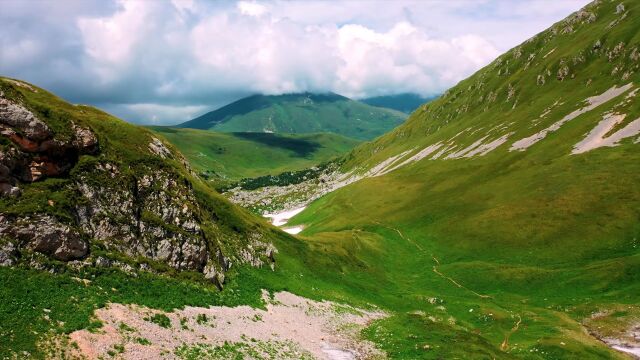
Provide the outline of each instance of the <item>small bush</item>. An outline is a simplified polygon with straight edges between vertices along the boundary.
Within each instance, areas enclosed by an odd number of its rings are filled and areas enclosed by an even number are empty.
[[[152,322],[164,328],[171,328],[171,322],[170,318],[163,314],[158,313],[154,315],[149,318],[145,318],[145,320]]]

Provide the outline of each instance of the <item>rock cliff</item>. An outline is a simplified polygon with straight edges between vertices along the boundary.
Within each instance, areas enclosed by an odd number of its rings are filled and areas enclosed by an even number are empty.
[[[221,286],[224,281],[224,274],[234,263],[247,263],[257,266],[273,262],[275,249],[268,240],[273,231],[255,221],[250,215],[229,203],[204,185],[192,172],[179,152],[142,128],[127,124],[93,108],[69,104],[40,89],[19,81],[0,78],[0,265],[13,265],[18,263],[41,264],[42,256],[65,262],[71,261],[78,266],[117,266],[128,271],[142,270],[161,271],[167,268],[199,272]]]

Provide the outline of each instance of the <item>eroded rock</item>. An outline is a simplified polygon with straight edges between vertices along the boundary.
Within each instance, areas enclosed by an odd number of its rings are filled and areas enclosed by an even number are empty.
[[[72,123],[73,135],[70,139],[59,139],[55,137],[47,124],[37,118],[35,114],[20,104],[5,98],[4,94],[0,94],[0,136],[10,139],[11,145],[0,151],[0,196],[16,196],[20,195],[19,182],[35,182],[51,176],[65,175],[75,164],[81,154],[95,154],[98,150],[98,140],[91,130],[76,125]]]
[[[13,102],[3,97],[0,97],[0,123],[18,129],[30,139],[35,140],[43,140],[51,136],[51,131],[47,125],[36,117],[33,113],[20,104]]]
[[[158,139],[154,137],[152,141],[152,142],[149,143],[149,150],[154,154],[162,158],[167,158],[171,157],[171,153],[162,142]]]
[[[88,254],[89,250],[88,244],[82,237],[78,231],[73,229],[69,226],[60,222],[50,215],[37,215],[14,218],[4,215],[0,215],[0,236],[5,236],[17,240],[21,246],[50,256],[58,260],[66,261],[83,258]]]

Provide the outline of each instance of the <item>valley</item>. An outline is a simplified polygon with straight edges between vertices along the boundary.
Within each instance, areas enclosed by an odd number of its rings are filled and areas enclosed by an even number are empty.
[[[0,77],[0,339],[0,358],[127,359],[627,359],[640,357],[640,2],[595,1],[510,50],[409,114],[364,104],[333,93],[301,93],[250,96],[177,126],[136,126],[91,106],[72,104],[36,85],[6,77]],[[416,96],[399,96],[396,100],[410,107]]]
[[[160,127],[151,127],[153,131],[167,139],[178,148],[197,172],[202,176],[217,182],[236,181],[246,178],[253,178],[270,175],[277,175],[287,171],[303,170],[333,159],[348,152],[360,142],[356,140],[331,133],[303,134],[247,133],[224,133],[205,130],[187,129]]]

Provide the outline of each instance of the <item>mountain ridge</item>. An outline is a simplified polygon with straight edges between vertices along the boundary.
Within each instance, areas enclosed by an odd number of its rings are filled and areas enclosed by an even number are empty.
[[[414,93],[402,93],[400,94],[371,97],[362,99],[359,101],[374,106],[394,109],[405,113],[410,114],[419,107],[438,98],[438,95],[425,97]]]
[[[280,95],[253,95],[239,100],[191,120],[178,125],[177,127],[220,131],[225,132],[256,132],[301,133],[331,132],[361,140],[367,140],[382,134],[404,121],[406,114],[393,110],[374,107],[355,101],[334,93],[319,94],[311,93],[297,93]]]

